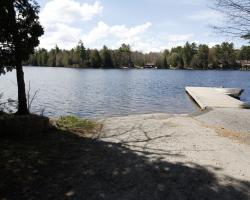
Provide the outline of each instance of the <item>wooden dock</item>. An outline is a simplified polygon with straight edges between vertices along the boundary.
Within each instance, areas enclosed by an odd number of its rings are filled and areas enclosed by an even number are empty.
[[[212,108],[241,108],[246,107],[245,103],[233,97],[239,97],[243,91],[242,89],[234,88],[222,88],[202,87],[185,87],[186,91],[194,100],[200,107],[201,109]]]

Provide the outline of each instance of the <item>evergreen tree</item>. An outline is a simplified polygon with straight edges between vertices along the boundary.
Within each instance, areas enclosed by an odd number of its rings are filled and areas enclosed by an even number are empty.
[[[80,66],[84,66],[84,62],[86,58],[86,50],[82,41],[80,39],[78,46],[79,46],[80,54]]]
[[[236,54],[235,52],[233,43],[224,42],[220,45],[216,45],[215,48],[215,55],[217,63],[222,68],[230,68],[235,67],[236,61]]]
[[[193,57],[197,52],[197,45],[194,43],[190,44],[187,42],[183,48],[182,51],[181,55],[182,55],[183,62],[185,67],[190,67],[191,62]]]
[[[238,54],[238,59],[241,60],[250,60],[250,46],[242,46]]]
[[[34,47],[38,46],[39,42],[38,38],[43,34],[43,29],[40,25],[38,19],[39,6],[35,1],[31,0],[1,0],[0,3],[0,75],[15,68],[16,70],[17,81],[18,91],[18,109],[17,114],[23,115],[29,113],[28,109],[25,89],[24,74],[22,66],[22,62],[28,59],[30,54],[34,53]]]
[[[207,69],[208,67],[208,63],[209,51],[209,47],[206,45],[199,45],[197,54],[194,55],[191,63],[191,66],[197,68]]]
[[[95,49],[91,52],[90,57],[90,62],[92,67],[97,68],[103,67],[102,66],[102,60],[100,55],[97,49]]]
[[[124,66],[132,67],[133,64],[131,58],[131,48],[129,44],[125,44],[123,43],[119,49],[121,56],[122,61],[121,61]]]
[[[101,55],[103,63],[103,66],[106,68],[111,68],[113,67],[113,63],[109,49],[104,45],[102,50],[101,51]]]
[[[186,43],[183,47],[179,46],[172,48],[170,53],[167,49],[162,52],[156,52],[144,53],[136,51],[132,52],[129,45],[124,44],[118,49],[113,50],[109,49],[105,46],[98,52],[101,57],[102,63],[94,67],[103,67],[107,68],[114,67],[121,68],[119,67],[129,66],[144,67],[146,63],[151,63],[159,68],[169,68],[169,64],[173,67],[182,69],[185,66],[189,68],[198,69],[217,68],[221,67],[226,68],[237,66],[236,60],[250,60],[250,50],[249,46],[244,46],[240,49],[235,50],[232,43],[223,43],[214,47],[210,48],[206,45],[200,45],[198,46],[194,43]],[[70,50],[62,50],[57,46],[49,52],[45,49],[39,49],[33,54],[31,54],[29,60],[24,64],[36,66],[64,66],[87,67],[93,67],[91,62],[95,63],[92,55],[92,61],[90,58],[93,51],[94,50],[86,49],[81,41],[76,46],[76,47]],[[183,64],[185,60],[186,65]]]
[[[169,55],[170,54],[168,50],[167,49],[165,50],[164,51],[161,56],[162,63],[161,61],[162,65],[162,68],[168,68],[169,67],[167,59]]]

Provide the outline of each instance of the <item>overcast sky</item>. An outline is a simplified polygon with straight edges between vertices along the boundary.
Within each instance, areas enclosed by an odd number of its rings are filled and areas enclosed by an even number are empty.
[[[238,47],[244,42],[240,40],[234,40],[215,34],[210,25],[220,24],[223,20],[223,16],[210,8],[212,0],[97,0],[37,0],[41,7],[40,20],[46,32],[40,41],[40,46],[48,49],[53,48],[56,44],[61,48],[69,49],[76,46],[77,42],[81,39],[86,46],[92,48],[101,48],[104,44],[111,48],[117,48],[123,43],[127,43],[131,45],[133,50],[137,50],[145,52],[154,51],[158,51],[178,45],[183,45],[186,41],[209,44],[210,46],[223,41],[234,41]]]

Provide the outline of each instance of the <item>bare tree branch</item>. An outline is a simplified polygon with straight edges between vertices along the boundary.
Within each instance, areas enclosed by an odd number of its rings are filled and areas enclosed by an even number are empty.
[[[235,36],[238,37],[246,39],[250,39],[250,0],[215,0],[215,5],[213,9],[224,14],[226,18],[225,25],[219,26],[214,26],[215,30],[220,33],[221,33],[235,37]]]
[[[40,90],[36,90],[34,94],[31,96],[31,85],[29,80],[29,84],[27,94],[27,98],[28,110],[30,111],[32,104],[35,99],[36,98],[39,91]]]

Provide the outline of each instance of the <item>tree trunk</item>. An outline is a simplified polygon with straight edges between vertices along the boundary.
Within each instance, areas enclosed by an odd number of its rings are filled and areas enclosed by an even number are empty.
[[[11,19],[13,26],[13,33],[12,31],[13,37],[13,42],[15,49],[15,63],[17,80],[18,92],[18,110],[16,114],[19,115],[25,115],[29,114],[29,111],[27,105],[26,93],[25,88],[24,75],[22,65],[22,57],[19,55],[22,54],[22,51],[20,47],[20,43],[21,41],[19,36],[18,29],[16,21],[16,12],[14,8],[14,0],[10,0],[12,1],[6,1],[10,4],[8,5],[10,14],[8,15],[12,18]]]
[[[29,109],[28,111],[27,103],[25,87],[24,75],[22,65],[20,61],[17,61],[16,64],[16,74],[17,78],[18,94],[18,109],[17,114],[20,115],[25,115],[29,114]]]

